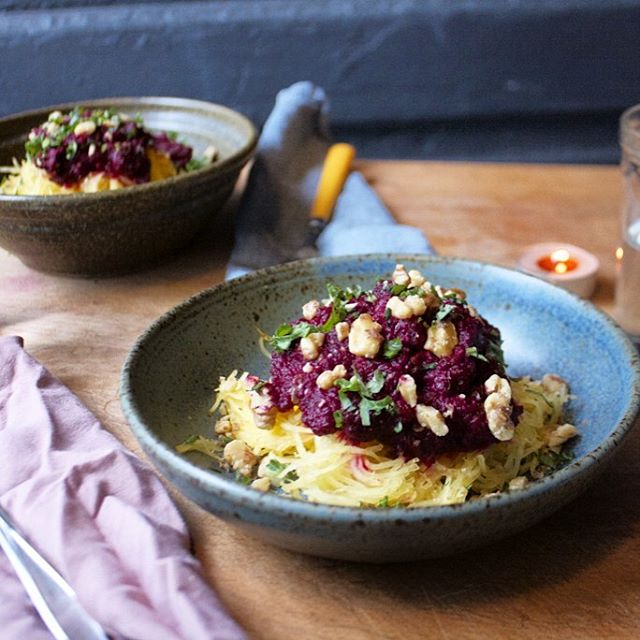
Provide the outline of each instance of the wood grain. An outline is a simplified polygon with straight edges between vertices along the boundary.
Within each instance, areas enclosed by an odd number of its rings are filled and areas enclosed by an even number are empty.
[[[440,639],[637,638],[640,634],[640,488],[640,434],[636,433],[615,463],[592,488],[562,512],[519,535],[478,551],[446,559],[398,565],[359,565],[307,557],[272,548],[245,536],[172,492],[192,531],[195,549],[208,578],[230,610],[255,639],[274,640],[301,638],[312,640]],[[362,162],[360,168],[400,221],[424,228],[438,252],[512,265],[526,244],[551,240],[573,242],[597,254],[602,262],[601,277],[594,301],[606,310],[611,308],[621,186],[617,168],[394,162]],[[142,456],[121,414],[117,391],[120,368],[133,341],[154,318],[190,295],[221,280],[231,241],[229,221],[216,227],[180,257],[151,271],[111,280],[79,280],[31,272],[16,259],[0,249],[0,333],[23,335],[28,350],[74,391],[119,439]]]

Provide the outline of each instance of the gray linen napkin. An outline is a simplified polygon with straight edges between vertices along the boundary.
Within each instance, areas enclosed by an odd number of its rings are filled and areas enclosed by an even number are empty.
[[[309,82],[299,82],[278,93],[274,108],[263,128],[255,158],[239,208],[236,226],[236,241],[227,272],[227,280],[257,269],[295,259],[304,241],[310,208],[314,198],[324,158],[331,141],[327,122],[328,104],[324,91]],[[332,220],[320,236],[317,243],[319,256],[331,256],[380,252],[435,253],[425,236],[418,229],[397,223],[360,173],[352,171],[337,202]]]

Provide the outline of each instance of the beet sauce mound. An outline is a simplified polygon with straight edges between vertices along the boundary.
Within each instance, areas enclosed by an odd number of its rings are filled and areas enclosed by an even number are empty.
[[[287,350],[272,352],[268,390],[278,410],[285,411],[297,405],[301,408],[303,422],[318,436],[338,432],[347,443],[354,444],[377,441],[389,446],[393,455],[410,459],[415,457],[430,465],[440,454],[479,450],[498,442],[489,429],[483,403],[487,396],[483,383],[494,373],[502,377],[506,376],[501,356],[499,331],[469,308],[465,301],[457,298],[444,299],[442,303],[452,307],[445,318],[456,326],[458,343],[449,356],[439,357],[424,348],[428,328],[438,309],[429,310],[421,317],[398,319],[384,313],[393,283],[382,279],[370,293],[363,293],[350,300],[350,310],[344,321],[351,323],[362,313],[369,313],[381,326],[385,340],[401,339],[402,347],[394,357],[384,357],[382,347],[375,359],[356,356],[349,351],[347,339],[339,341],[334,327],[327,333],[318,357],[308,363],[309,372],[302,371],[306,363],[296,339]],[[356,372],[364,383],[371,382],[378,371],[384,376],[384,385],[371,399],[378,400],[391,397],[392,408],[369,413],[370,426],[364,425],[359,408],[363,398],[356,392],[345,392],[351,406],[341,401],[337,384],[326,390],[319,389],[315,381],[320,373],[332,369],[339,364],[345,365],[348,381]],[[407,404],[397,389],[399,377],[409,373],[416,382],[418,403],[434,407],[442,413],[449,429],[448,435],[438,436],[417,422],[415,409]],[[298,319],[291,326],[306,322],[319,327],[330,317],[334,302],[321,307],[312,320]],[[522,410],[514,403],[511,416],[515,424]]]
[[[149,132],[138,122],[131,120],[123,120],[114,126],[98,125],[92,133],[83,133],[77,134],[72,130],[60,140],[51,138],[45,124],[32,130],[31,135],[41,139],[49,138],[48,146],[38,151],[33,158],[34,163],[40,168],[46,171],[51,180],[62,186],[72,187],[92,173],[103,173],[110,178],[119,179],[126,184],[140,184],[150,181],[151,164],[147,155],[147,149],[153,148],[169,157],[177,170],[184,169],[192,158],[192,148],[169,138],[166,133],[154,134]],[[71,116],[67,114],[61,117],[61,126],[64,132],[71,122]],[[90,109],[81,112],[82,116],[88,119],[93,115]]]

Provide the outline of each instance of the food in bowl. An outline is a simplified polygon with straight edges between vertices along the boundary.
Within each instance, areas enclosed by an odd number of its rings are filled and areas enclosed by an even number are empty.
[[[154,133],[146,129],[140,116],[131,117],[112,108],[96,109],[77,107],[65,113],[52,111],[46,121],[30,130],[25,146],[25,158],[20,162],[14,159],[14,165],[5,169],[9,175],[0,183],[0,193],[8,195],[54,195],[82,192],[86,193],[112,190],[165,179],[186,171],[198,169],[215,159],[216,150],[209,146],[202,161],[193,157],[193,149],[177,140],[175,135],[169,132]]]
[[[214,457],[255,489],[320,503],[362,507],[415,507],[458,503],[507,490],[516,490],[556,469],[572,455],[562,447],[579,432],[565,419],[565,408],[570,397],[568,383],[553,373],[536,380],[527,377],[511,378],[506,371],[499,330],[479,315],[461,290],[430,283],[420,272],[397,265],[391,277],[379,280],[371,290],[343,289],[329,283],[327,301],[310,300],[302,308],[302,317],[280,327],[263,341],[270,349],[270,376],[267,381],[245,372],[221,378],[212,410],[221,414],[215,425],[216,439],[196,435],[177,447],[180,452],[200,451]]]

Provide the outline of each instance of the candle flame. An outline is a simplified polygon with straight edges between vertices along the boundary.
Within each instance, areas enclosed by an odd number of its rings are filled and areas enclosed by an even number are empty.
[[[565,249],[557,249],[552,252],[550,256],[551,260],[556,263],[565,263],[571,258],[569,251]]]
[[[570,251],[565,248],[557,248],[548,255],[544,256],[538,260],[538,266],[542,269],[561,275],[576,269],[579,265],[578,260],[571,255]]]

